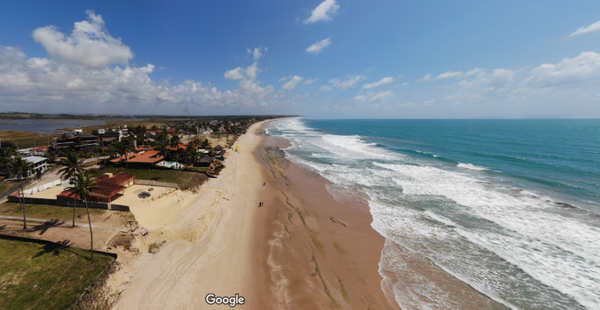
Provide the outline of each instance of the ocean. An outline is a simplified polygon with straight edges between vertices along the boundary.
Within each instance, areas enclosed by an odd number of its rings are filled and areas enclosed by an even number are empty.
[[[313,120],[292,118],[271,122],[267,134],[288,139],[292,145],[284,151],[290,160],[318,172],[333,183],[327,190],[338,200],[344,202],[362,201],[369,205],[373,218],[372,227],[387,239],[378,269],[384,279],[382,286],[388,298],[393,298],[405,309],[469,309],[470,293],[452,283],[459,282],[475,292],[513,309],[600,309],[600,120]]]

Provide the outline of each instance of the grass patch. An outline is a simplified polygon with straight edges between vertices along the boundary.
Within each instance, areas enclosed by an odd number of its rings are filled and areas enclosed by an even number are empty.
[[[73,216],[73,208],[71,207],[54,206],[50,205],[32,204],[28,204],[26,207],[27,218],[53,219],[57,219],[65,221],[68,223],[72,222]],[[22,216],[23,212],[18,203],[9,202],[0,205],[0,215],[15,216]],[[87,214],[83,202],[80,207],[78,203],[76,215],[81,215],[83,219],[84,217],[87,224]],[[90,215],[103,215],[108,211],[90,208]],[[76,219],[77,222],[78,217]]]
[[[130,251],[131,251],[132,244],[134,240],[134,236],[132,234],[128,233],[120,232],[107,243],[114,248],[121,247],[125,250]]]
[[[1,184],[0,185],[0,194],[6,193],[8,191],[12,189],[17,188],[21,184],[20,182],[6,181]]]
[[[96,253],[93,260],[89,259],[90,255],[89,251],[75,248],[63,247],[26,242],[0,239],[0,292],[0,304],[3,309],[63,309],[70,305],[95,279],[112,259],[111,257]]]
[[[47,145],[48,141],[53,142],[53,135],[41,135],[38,133],[25,131],[11,130],[4,130],[0,132],[0,138],[4,141],[9,141],[19,145],[20,148],[29,148],[34,146],[34,142],[40,145]]]
[[[146,180],[152,180],[162,182],[177,183],[181,190],[194,190],[206,181],[208,178],[205,174],[187,171],[180,171],[172,169],[159,169],[137,168],[127,168],[127,173],[135,175],[137,179]],[[110,172],[114,174],[125,171],[125,167],[108,167],[106,166],[99,169],[90,169],[89,171],[92,176],[98,177],[105,173]]]

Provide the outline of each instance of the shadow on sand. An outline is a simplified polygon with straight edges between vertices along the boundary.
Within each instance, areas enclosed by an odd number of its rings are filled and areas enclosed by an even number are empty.
[[[45,223],[35,226],[27,231],[32,232],[40,231],[39,235],[43,235],[47,230],[51,228],[60,226],[65,223],[65,221],[61,221],[57,219],[53,219],[53,220],[46,221]]]

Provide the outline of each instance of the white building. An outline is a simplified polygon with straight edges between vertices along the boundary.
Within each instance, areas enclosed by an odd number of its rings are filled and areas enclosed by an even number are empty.
[[[34,175],[39,171],[43,173],[47,168],[48,164],[48,159],[45,157],[33,156],[29,156],[29,157],[22,158],[32,164],[33,168],[33,170],[29,171],[27,177]]]

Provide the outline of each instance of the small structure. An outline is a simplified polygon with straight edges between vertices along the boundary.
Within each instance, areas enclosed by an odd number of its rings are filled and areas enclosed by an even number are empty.
[[[218,145],[214,147],[213,150],[215,154],[216,154],[222,151],[223,149],[224,148],[220,145]]]
[[[214,160],[213,158],[207,155],[205,155],[205,156],[198,160],[197,162],[198,166],[209,166]]]
[[[28,173],[27,177],[29,177],[35,174],[39,171],[42,173],[47,169],[48,161],[49,160],[45,157],[35,156],[30,156],[28,157],[22,158],[32,164],[33,168],[33,170],[28,171]]]
[[[93,190],[91,194],[87,199],[89,201],[109,203],[122,196],[127,188],[133,184],[134,176],[125,172],[121,172],[116,174],[108,173],[95,179],[94,180],[99,188]],[[57,199],[80,199],[80,197],[71,190],[67,190],[57,195]]]

